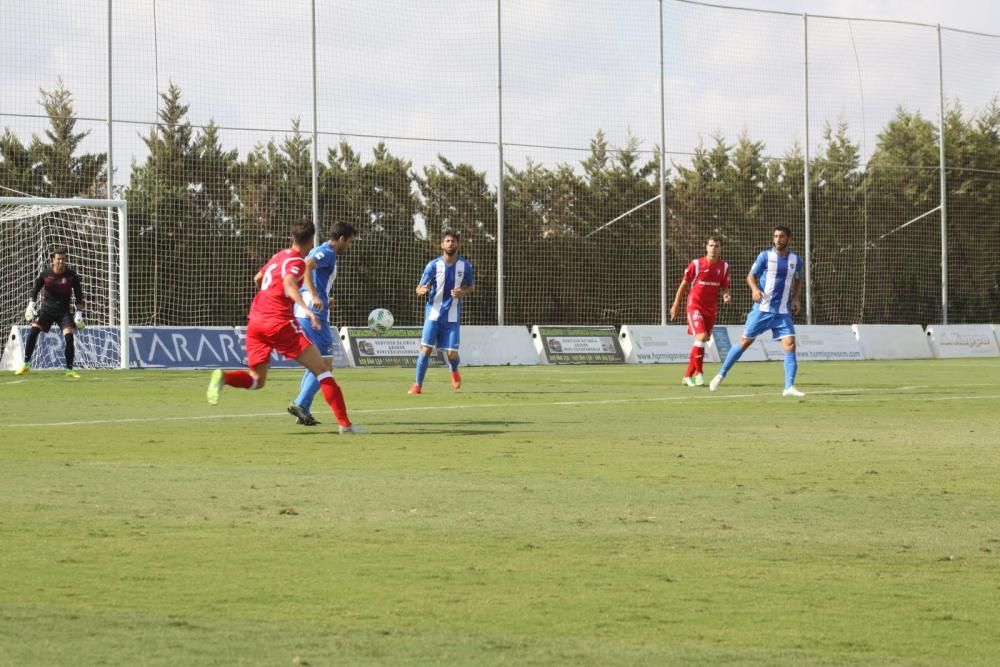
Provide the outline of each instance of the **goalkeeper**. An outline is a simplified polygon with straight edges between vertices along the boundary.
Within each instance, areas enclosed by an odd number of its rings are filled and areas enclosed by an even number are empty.
[[[15,371],[15,375],[25,375],[30,369],[30,361],[36,346],[40,333],[49,331],[54,323],[60,326],[65,342],[65,374],[67,378],[76,379],[80,377],[73,367],[75,355],[75,332],[84,328],[84,302],[80,278],[76,272],[67,265],[67,249],[60,247],[54,250],[50,256],[52,263],[51,267],[41,272],[35,281],[25,313],[25,319],[31,322],[31,328],[26,343],[23,366]],[[71,296],[75,297],[75,315],[71,313]],[[40,307],[36,307],[36,302],[41,292],[43,297]]]

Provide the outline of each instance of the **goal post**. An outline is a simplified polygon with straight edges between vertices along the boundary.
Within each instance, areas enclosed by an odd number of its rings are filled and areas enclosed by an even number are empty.
[[[0,322],[4,325],[24,325],[23,312],[30,290],[39,273],[49,265],[51,252],[58,247],[67,248],[69,264],[81,277],[85,306],[87,327],[80,333],[77,359],[79,367],[129,368],[128,229],[127,203],[123,200],[78,198],[1,197],[0,201],[0,244],[4,249],[4,261],[0,267]]]

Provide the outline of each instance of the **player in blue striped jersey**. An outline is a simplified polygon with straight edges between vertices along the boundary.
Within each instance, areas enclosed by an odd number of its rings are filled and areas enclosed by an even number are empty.
[[[332,358],[334,345],[339,344],[330,325],[331,294],[337,273],[337,258],[349,251],[355,234],[355,228],[349,223],[337,222],[330,229],[329,240],[311,250],[305,258],[306,270],[300,291],[306,304],[311,306],[320,321],[320,329],[313,329],[309,315],[299,305],[295,305],[294,314],[306,336],[316,345],[320,352],[329,362]],[[313,426],[319,423],[311,413],[311,404],[321,385],[315,375],[307,370],[302,377],[299,396],[288,406],[288,412],[296,417],[299,424]]]
[[[746,278],[752,292],[753,306],[747,318],[739,345],[731,347],[720,371],[710,383],[710,391],[716,391],[734,364],[759,335],[770,330],[774,340],[781,340],[784,351],[785,386],[783,396],[800,397],[806,395],[797,389],[794,384],[797,371],[795,332],[793,317],[800,310],[799,293],[801,289],[804,264],[799,256],[788,249],[792,231],[786,226],[776,226],[773,231],[773,247],[760,253]]]
[[[460,388],[459,360],[460,326],[462,299],[475,291],[473,266],[467,259],[458,255],[460,242],[456,233],[447,230],[442,236],[441,247],[444,254],[428,263],[415,290],[417,295],[429,297],[425,308],[425,319],[421,342],[421,350],[417,359],[415,384],[409,390],[408,394],[420,394],[427,369],[435,347],[445,351],[454,389]]]

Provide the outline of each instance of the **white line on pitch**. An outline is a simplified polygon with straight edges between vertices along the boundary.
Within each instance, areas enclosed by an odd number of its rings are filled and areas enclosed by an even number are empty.
[[[885,396],[871,396],[863,398],[845,399],[838,401],[838,403],[855,402],[865,402],[895,400],[898,401],[943,401],[966,400],[991,400],[1000,398],[1000,394],[992,395],[952,396],[926,397],[907,397]]]
[[[678,396],[596,400],[590,401],[557,401],[546,403],[504,403],[431,406],[416,406],[385,408],[357,409],[351,410],[351,414],[375,414],[434,411],[488,409],[513,407],[578,406],[651,402],[660,402],[757,398],[782,398],[776,390],[765,393],[723,394],[715,394],[707,396]],[[239,418],[269,417],[285,415],[285,412],[269,412],[263,413],[225,414],[167,417],[129,418],[36,423],[27,423],[7,424],[8,427],[76,426],[83,425],[116,424],[126,424],[183,421],[198,421]],[[816,390],[813,395],[865,392],[872,390],[858,389]]]

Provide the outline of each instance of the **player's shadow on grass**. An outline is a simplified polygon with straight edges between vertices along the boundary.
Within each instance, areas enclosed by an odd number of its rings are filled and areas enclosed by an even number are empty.
[[[478,396],[487,396],[491,395],[504,396],[512,395],[515,396],[538,395],[556,395],[579,394],[592,394],[592,391],[582,390],[568,390],[564,389],[544,390],[536,390],[536,391],[516,389],[507,391],[470,391],[469,394],[473,393]]]
[[[356,439],[363,439],[373,436],[388,436],[411,435],[419,436],[430,435],[477,436],[500,435],[509,434],[513,432],[509,430],[489,429],[457,428],[453,427],[443,428],[439,426],[430,425],[430,428],[395,428],[398,424],[388,428],[378,427],[371,428],[368,434],[362,435],[352,435],[349,439],[345,437],[346,441],[352,441]],[[339,440],[340,437],[336,430],[325,429],[321,427],[289,432],[290,436],[325,438],[334,438]]]
[[[436,420],[432,421],[391,422],[393,426],[435,426],[458,425],[467,427],[472,426],[506,426],[522,424],[533,424],[534,422],[528,421],[506,420]]]
[[[398,422],[382,427],[371,427],[368,435],[441,435],[474,436],[501,435],[512,433],[514,431],[494,428],[476,428],[476,426],[511,426],[531,424],[535,422],[523,421],[487,421],[479,422],[455,421],[450,422]],[[322,437],[339,437],[335,426],[331,427],[321,424],[314,427],[301,427],[288,433],[293,436]],[[363,438],[367,435],[357,435],[350,438]]]
[[[422,428],[391,430],[384,430],[372,431],[373,434],[386,435],[409,435],[418,436],[431,435],[454,436],[478,436],[501,435],[507,435],[514,432],[509,430],[479,429],[461,428],[448,427],[450,428]]]

